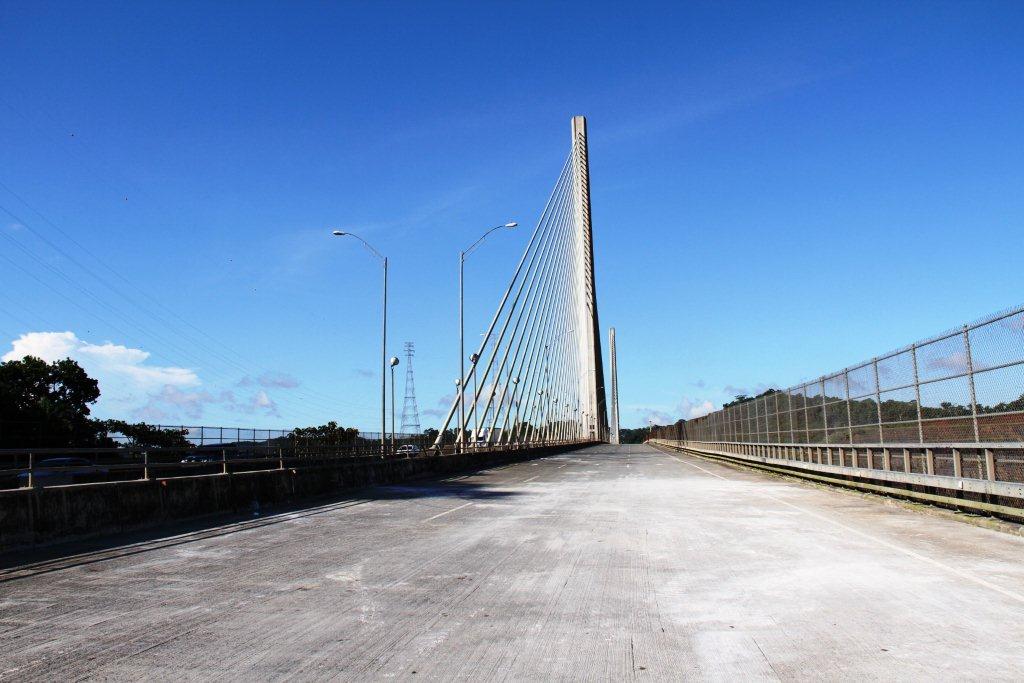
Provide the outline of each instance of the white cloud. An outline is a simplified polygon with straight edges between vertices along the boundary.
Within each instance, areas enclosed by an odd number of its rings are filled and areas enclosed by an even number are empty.
[[[641,419],[641,426],[647,426],[651,421],[656,425],[667,425],[672,424],[678,419],[661,410],[653,408],[645,408],[641,407],[636,409]]]
[[[688,420],[704,416],[714,411],[716,406],[709,400],[693,399],[684,396],[676,407],[672,408],[643,406],[626,406],[626,410],[633,410],[641,419],[640,426],[645,426],[651,421],[658,425],[671,425],[681,418]]]
[[[105,384],[124,383],[130,390],[146,392],[157,390],[164,386],[187,387],[200,385],[200,380],[193,370],[181,367],[152,365],[147,362],[151,354],[145,351],[111,343],[94,344],[78,338],[73,332],[32,332],[24,334],[12,342],[12,349],[2,357],[3,361],[18,360],[30,355],[48,362],[70,358],[79,362],[89,375],[99,380],[102,392]]]
[[[201,388],[202,383],[197,373],[188,368],[150,364],[150,352],[108,342],[96,344],[80,339],[72,331],[62,332],[33,332],[24,334],[12,342],[12,349],[1,357],[2,361],[19,360],[30,354],[48,362],[70,358],[78,362],[88,374],[99,382],[101,394],[94,413],[99,416],[122,417],[153,422],[182,422],[202,419],[208,407],[217,407],[222,412],[280,418],[278,407],[265,388],[289,389],[298,386],[298,380],[283,373],[265,373],[256,378],[243,378],[238,386],[262,386],[252,396],[240,398],[231,390],[215,391]]]
[[[251,400],[251,406],[252,412],[262,411],[266,415],[279,416],[279,412],[275,403],[262,388]]]
[[[688,398],[684,397],[680,404],[680,412],[685,419],[694,419],[708,414],[714,411],[714,405],[708,400],[701,401],[698,399],[695,401]]]
[[[940,371],[944,370],[954,373],[967,373],[968,359],[965,351],[958,351],[942,356],[932,358],[927,361],[926,366],[929,370]],[[975,369],[980,369],[976,364]]]

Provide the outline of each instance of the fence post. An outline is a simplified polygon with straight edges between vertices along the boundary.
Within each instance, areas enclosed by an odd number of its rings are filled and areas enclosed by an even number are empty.
[[[805,423],[805,443],[810,444],[811,442],[810,438],[808,404],[809,403],[808,396],[808,385],[806,383],[803,387],[803,399]]]
[[[934,462],[934,451],[930,448],[925,449],[926,461],[926,473],[930,475],[934,475],[935,471]]]
[[[768,440],[767,431],[767,397],[765,397],[761,400],[764,407],[765,429],[763,439],[762,437],[760,420],[762,416],[758,411],[756,418],[758,437],[758,442],[765,442]]]
[[[993,449],[985,449],[984,453],[985,457],[985,463],[987,479],[995,482],[996,478],[994,453]]]
[[[963,477],[962,466],[962,458],[961,454],[960,449],[954,448],[952,451],[953,457],[953,461],[954,477],[961,478]]]
[[[827,421],[827,402],[825,394],[825,379],[824,375],[820,380],[822,411],[822,428],[824,436],[824,442],[829,443],[829,433]],[[820,463],[820,448],[819,450],[819,465]]]
[[[887,471],[891,471],[891,457],[890,452],[888,448],[883,448],[883,470]]]
[[[877,357],[872,360],[874,376],[876,387],[875,396],[876,394],[876,406],[879,440],[879,444],[884,443],[880,393],[880,386],[878,366],[878,361]]]
[[[222,448],[222,474],[227,474],[227,467],[226,448]]]
[[[793,416],[794,410],[792,402],[792,393],[791,389],[787,389],[789,422],[790,430],[790,443],[795,443],[795,430],[793,422]]]
[[[920,387],[918,365],[916,353],[916,341],[911,347],[911,353],[913,369],[913,376],[915,391],[916,415],[919,437],[919,443],[924,443],[922,413]]]
[[[779,405],[779,396],[781,393],[781,391],[774,393],[775,399],[775,410],[776,424],[775,437],[776,443],[782,440],[781,427],[781,423]]]
[[[34,454],[29,452],[28,457],[28,487],[33,489],[34,485]]]
[[[975,386],[972,352],[967,324],[963,326],[963,339],[965,347],[967,371],[968,375],[971,404],[972,419],[974,436],[975,443],[980,442],[980,437]]]
[[[283,448],[279,447],[278,449],[279,469],[283,470],[284,469],[283,458]]]
[[[149,471],[149,457],[148,450],[143,451],[143,457],[144,473],[143,480],[150,480]]]
[[[903,452],[904,471],[907,473],[912,473],[911,453],[910,449],[904,447]]]
[[[852,417],[852,413],[850,396],[849,377],[849,373],[848,369],[844,371],[845,382],[846,404],[848,429],[849,443],[853,445]]]

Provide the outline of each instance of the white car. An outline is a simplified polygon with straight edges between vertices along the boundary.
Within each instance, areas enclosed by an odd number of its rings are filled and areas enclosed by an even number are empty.
[[[418,446],[410,444],[405,445],[401,446],[396,450],[396,455],[414,455],[418,454],[422,451]]]

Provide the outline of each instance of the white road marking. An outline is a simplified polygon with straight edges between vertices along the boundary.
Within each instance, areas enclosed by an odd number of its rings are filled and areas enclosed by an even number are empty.
[[[474,504],[471,502],[469,502],[464,504],[448,510],[433,516],[423,521],[428,522],[461,509],[469,506]]]
[[[520,483],[524,483],[524,484],[536,479],[541,475],[537,475],[527,479]]]
[[[940,562],[916,552],[844,524],[826,516],[765,493],[756,492],[756,494],[792,508],[885,547],[921,561],[952,574],[1024,604],[1024,595],[1003,588],[971,574]],[[673,454],[668,454],[685,464],[717,478],[729,481],[730,479],[705,469],[695,464],[684,460]]]

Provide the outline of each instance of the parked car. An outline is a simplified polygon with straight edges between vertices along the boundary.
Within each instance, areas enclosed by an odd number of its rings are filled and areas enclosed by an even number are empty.
[[[180,462],[183,464],[193,464],[206,463],[219,462],[222,460],[219,456],[211,454],[191,454],[185,456]]]
[[[409,456],[418,454],[422,451],[418,446],[410,444],[400,446],[396,451],[396,454],[399,455]]]
[[[108,469],[94,464],[86,458],[76,457],[58,457],[40,460],[34,464],[33,484],[37,486],[51,486],[100,481],[106,480],[108,473]],[[29,485],[29,472],[23,472],[18,475],[18,483],[22,488]]]

